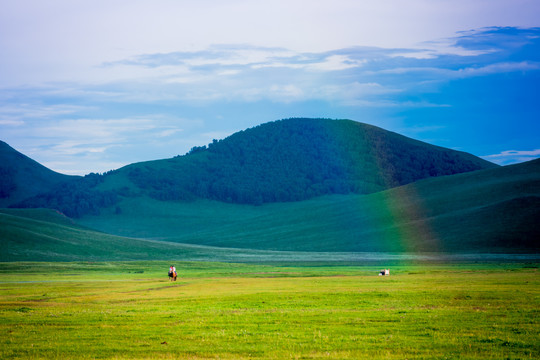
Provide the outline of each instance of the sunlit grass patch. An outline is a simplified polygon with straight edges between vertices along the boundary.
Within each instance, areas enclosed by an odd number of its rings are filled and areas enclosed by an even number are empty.
[[[540,294],[537,267],[518,265],[397,266],[389,277],[379,277],[375,269],[358,266],[305,267],[208,263],[177,263],[181,279],[171,283],[166,276],[167,263],[141,262],[136,263],[67,264],[35,265],[47,276],[29,283],[27,273],[15,271],[17,264],[0,264],[0,358],[145,359],[355,359],[363,358],[388,359],[462,358],[475,359],[511,358],[535,359],[540,356],[539,316]]]

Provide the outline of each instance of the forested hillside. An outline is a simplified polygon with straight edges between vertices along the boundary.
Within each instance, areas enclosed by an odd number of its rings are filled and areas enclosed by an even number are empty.
[[[196,198],[204,198],[226,202],[255,204],[304,200],[322,195],[351,193],[366,194],[414,182],[420,179],[466,172],[497,166],[469,154],[427,144],[372,126],[348,120],[304,119],[289,119],[264,124],[235,134],[221,141],[215,141],[208,146],[196,147],[187,155],[172,159],[133,165],[121,170],[127,173],[130,180],[153,197],[160,200],[190,200]]]
[[[146,196],[165,201],[190,201],[201,198],[225,202],[258,205],[265,203],[299,201],[329,194],[367,194],[414,182],[420,179],[473,171],[497,166],[472,155],[423,143],[377,127],[349,120],[305,119],[296,118],[267,123],[232,135],[222,140],[215,140],[207,146],[195,147],[186,155],[168,159],[133,164],[104,175],[90,174],[73,183],[57,185],[53,188],[12,205],[16,207],[32,208],[41,207],[53,208],[73,217],[99,213],[101,208],[114,206],[120,198]]]
[[[105,176],[92,173],[73,181],[62,182],[55,185],[48,190],[18,202],[10,206],[14,208],[46,208],[58,210],[67,216],[75,218],[88,214],[100,214],[100,209],[115,205],[119,198],[120,189],[104,191],[95,188],[104,181]]]

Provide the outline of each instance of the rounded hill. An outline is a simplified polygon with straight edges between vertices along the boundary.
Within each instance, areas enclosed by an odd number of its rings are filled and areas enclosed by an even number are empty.
[[[323,195],[352,193],[367,194],[410,183],[424,178],[448,175],[495,167],[495,165],[470,154],[435,146],[369,125],[349,120],[339,120],[292,118],[263,124],[234,134],[220,141],[215,140],[207,146],[195,147],[186,155],[164,160],[132,164],[109,175],[123,174],[143,192],[159,200],[187,200],[202,198],[235,203],[259,204],[271,202],[299,201]]]

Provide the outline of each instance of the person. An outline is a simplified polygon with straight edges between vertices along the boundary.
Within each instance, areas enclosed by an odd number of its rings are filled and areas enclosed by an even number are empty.
[[[172,281],[176,281],[177,274],[176,269],[174,265],[171,265],[169,269],[168,275],[170,280]]]

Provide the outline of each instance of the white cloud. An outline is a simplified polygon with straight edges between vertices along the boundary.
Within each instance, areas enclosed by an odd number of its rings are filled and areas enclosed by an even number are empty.
[[[288,103],[304,99],[305,92],[299,87],[293,84],[284,84],[282,85],[273,85],[269,87],[267,91],[262,90],[265,93],[262,93],[263,97],[267,97],[274,101],[278,101],[284,103]]]
[[[168,137],[178,133],[182,131],[182,129],[167,129],[162,131],[161,131],[157,133],[157,136],[160,137]]]
[[[261,47],[245,44],[230,44],[226,45],[212,45],[206,48],[195,51],[179,51],[167,53],[148,53],[117,61],[103,63],[103,68],[116,67],[120,65],[143,67],[148,69],[157,68],[185,69],[211,67],[218,67],[243,66],[269,62],[272,59],[277,58],[294,56],[296,54],[289,50],[279,48]]]
[[[38,118],[53,117],[71,114],[87,109],[88,107],[76,105],[63,104],[47,105],[39,105],[26,103],[18,104],[8,104],[0,105],[0,117],[6,117],[14,119],[31,118]]]
[[[0,119],[0,126],[21,126],[25,124],[25,122],[21,120],[15,119],[3,118],[5,119]]]
[[[318,100],[336,102],[346,106],[357,105],[361,100],[365,104],[370,103],[372,107],[376,102],[381,106],[387,106],[388,102],[383,103],[372,100],[374,97],[389,94],[396,94],[403,90],[387,87],[377,83],[363,83],[355,82],[343,84],[324,85],[320,85],[308,77],[304,82],[300,81],[294,84],[285,82],[265,85],[263,82],[256,82],[251,86],[247,86],[235,88],[233,87],[229,88],[229,84],[222,84],[221,91],[217,82],[214,89],[201,88],[197,90],[191,88],[184,98],[193,101],[208,102],[222,100],[237,102],[254,102],[264,100],[287,104],[294,102],[313,100]]]
[[[512,150],[502,151],[501,153],[489,155],[481,156],[483,158],[489,161],[491,161],[500,165],[507,165],[522,162],[528,161],[540,158],[540,149],[536,149],[534,150]]]
[[[52,145],[48,150],[52,152],[59,155],[74,155],[85,154],[100,153],[104,153],[111,144],[106,145],[108,146],[103,146],[103,142],[99,141],[99,139],[90,139],[87,143],[75,140],[70,140],[58,139],[61,141],[59,143]]]
[[[519,62],[503,62],[490,64],[483,66],[470,66],[455,70],[449,68],[428,66],[424,67],[413,66],[409,67],[399,67],[373,71],[367,71],[366,74],[381,75],[395,75],[416,74],[424,77],[429,77],[440,80],[445,79],[449,79],[464,78],[511,72],[523,72],[536,71],[540,70],[540,63],[531,61],[523,61]]]
[[[458,70],[458,71],[453,73],[455,77],[464,77],[481,76],[493,74],[513,72],[518,72],[535,71],[540,70],[540,63],[536,62],[523,61],[521,62],[505,62],[490,64],[485,66],[479,67],[470,67]]]
[[[301,54],[296,54],[287,58],[273,59],[268,59],[268,61],[256,63],[250,67],[254,69],[273,68],[288,68],[301,70],[320,71],[336,71],[350,69],[359,67],[366,63],[366,60],[356,60],[344,55],[339,55],[319,56],[311,58]]]
[[[68,175],[85,175],[91,172],[97,172],[101,173],[128,165],[126,162],[108,161],[100,157],[90,157],[86,156],[82,162],[80,158],[79,159],[60,161],[45,161],[41,163],[48,168],[60,173]]]
[[[433,59],[447,55],[451,55],[465,57],[474,57],[493,53],[499,51],[499,49],[493,47],[484,49],[474,48],[465,48],[459,44],[459,40],[464,37],[467,36],[475,35],[475,32],[465,33],[462,32],[460,37],[442,38],[444,39],[425,41],[420,43],[406,50],[392,54],[393,57],[399,57],[399,56],[407,58],[424,59]]]
[[[119,119],[66,119],[51,124],[37,125],[34,129],[35,132],[46,136],[59,137],[63,137],[73,139],[93,139],[99,143],[108,142],[120,142],[128,133],[147,132],[150,130],[155,129],[157,125],[149,118],[123,118]]]
[[[323,98],[342,99],[344,100],[349,99],[354,99],[371,95],[377,95],[401,92],[399,89],[391,88],[382,85],[378,83],[372,82],[368,83],[352,82],[352,83],[336,85],[329,85],[323,86],[315,92]]]

